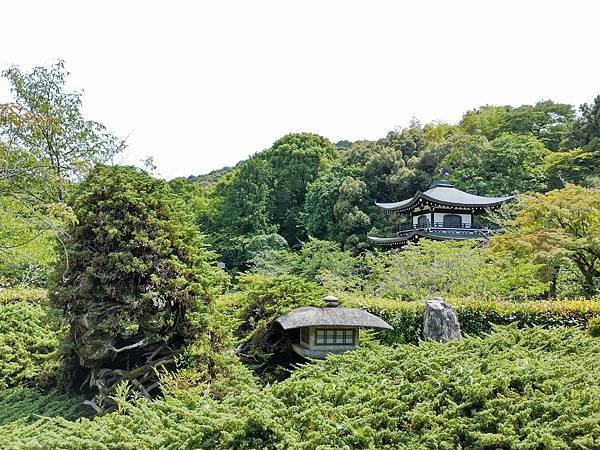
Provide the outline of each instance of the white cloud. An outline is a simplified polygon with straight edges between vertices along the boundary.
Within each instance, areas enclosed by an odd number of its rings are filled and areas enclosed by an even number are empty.
[[[65,58],[73,87],[84,88],[86,113],[123,136],[131,133],[126,161],[135,163],[152,154],[163,177],[203,173],[235,162],[269,146],[276,139],[289,131],[314,131],[335,140],[380,137],[395,126],[407,124],[413,115],[425,122],[434,119],[457,121],[465,110],[484,104],[524,104],[547,98],[579,105],[600,93],[597,22],[600,6],[593,1],[368,1],[315,1],[105,2],[18,1],[1,5],[3,38],[0,50],[0,66],[18,64],[27,67]],[[0,99],[7,97],[6,84],[0,84]]]

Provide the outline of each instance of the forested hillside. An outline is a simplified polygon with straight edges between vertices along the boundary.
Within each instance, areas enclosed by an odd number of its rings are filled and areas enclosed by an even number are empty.
[[[600,441],[600,364],[600,96],[578,106],[542,100],[534,105],[486,106],[465,112],[458,124],[413,122],[373,141],[334,142],[311,132],[288,134],[233,167],[165,182],[140,168],[112,164],[115,157],[127,151],[126,142],[83,114],[83,93],[67,89],[68,73],[62,62],[26,71],[14,66],[3,72],[13,95],[0,103],[0,447],[9,449],[82,448],[236,448],[598,448]],[[516,200],[480,218],[500,228],[486,239],[459,242],[423,240],[387,251],[370,246],[367,234],[393,234],[403,217],[384,214],[374,203],[404,200],[443,177],[463,190],[484,196],[516,195]],[[365,310],[385,320],[394,330],[360,331],[360,348],[319,361],[298,358],[277,318],[297,307],[323,306],[325,294],[337,295],[342,306]],[[465,337],[457,342],[424,342],[424,300],[441,295],[452,305]]]
[[[384,137],[373,141],[342,142],[336,147],[326,138],[307,133],[284,136],[268,149],[257,153],[212,183],[188,178],[192,185],[186,188],[197,205],[198,222],[231,270],[247,268],[257,241],[282,246],[284,241],[272,234],[278,234],[295,250],[310,237],[336,242],[345,250],[356,253],[367,248],[366,235],[370,233],[391,233],[398,224],[398,216],[387,217],[373,203],[399,201],[410,197],[418,190],[424,191],[439,175],[440,168],[447,172],[447,179],[461,189],[475,194],[493,196],[548,191],[565,187],[569,182],[588,187],[596,184],[600,173],[600,96],[579,107],[546,100],[533,105],[511,106],[486,106],[466,112],[459,124],[412,122],[409,126],[391,131]],[[179,180],[174,183],[181,190]]]

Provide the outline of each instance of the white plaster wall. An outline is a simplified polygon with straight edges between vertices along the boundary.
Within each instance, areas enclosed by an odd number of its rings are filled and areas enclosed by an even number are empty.
[[[469,214],[456,214],[461,216],[463,225],[466,226],[470,227],[471,225],[471,215]],[[434,215],[434,222],[436,222],[443,223],[443,219],[444,215],[449,214],[453,214],[455,213],[441,213],[435,212]]]

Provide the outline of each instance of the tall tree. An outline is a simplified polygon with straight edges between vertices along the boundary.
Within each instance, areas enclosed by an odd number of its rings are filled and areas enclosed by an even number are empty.
[[[508,222],[506,226],[507,232],[503,235],[492,239],[490,246],[509,250],[519,257],[529,257],[546,266],[545,273],[550,275],[551,281],[555,286],[558,273],[566,260],[574,264],[581,274],[583,290],[588,296],[597,293],[600,271],[600,190],[571,185],[565,188],[552,191],[546,194],[535,194],[528,197],[523,201],[523,207],[517,214],[515,219]]]
[[[509,108],[503,116],[502,120],[497,129],[497,133],[513,133],[524,134],[531,133],[550,150],[558,150],[568,136],[570,124],[572,123],[574,116],[573,105],[555,103],[548,100],[539,102],[534,105],[524,105],[514,108]]]
[[[343,176],[338,168],[325,173],[308,185],[304,210],[301,216],[301,220],[309,235],[316,238],[339,242],[340,238],[338,224],[334,214],[334,207],[337,201],[339,194],[339,190],[343,180]]]
[[[495,139],[504,133],[525,134],[532,134],[551,150],[558,150],[569,133],[569,128],[574,116],[573,105],[556,103],[548,100],[539,102],[534,105],[524,105],[515,108],[511,106],[485,106],[466,113],[463,118],[460,125],[463,130],[470,134],[480,134],[491,140]]]
[[[101,123],[86,119],[82,112],[82,93],[78,91],[68,91],[65,84],[69,75],[61,61],[49,67],[35,67],[27,73],[15,66],[1,73],[8,81],[13,97],[12,101],[0,103],[0,197],[5,197],[4,203],[10,203],[14,221],[20,221],[22,225],[16,226],[24,232],[0,240],[0,249],[9,259],[14,253],[14,249],[29,245],[29,241],[41,237],[47,237],[47,232],[56,234],[63,240],[62,224],[75,218],[63,201],[72,181],[77,179],[95,163],[108,161],[125,147],[124,142],[109,133]]]
[[[380,143],[387,147],[391,147],[400,152],[405,159],[419,154],[425,145],[424,138],[424,131],[419,121],[413,119],[408,128],[399,129],[388,132],[385,138],[380,139]]]
[[[124,149],[125,143],[108,132],[102,123],[86,119],[82,113],[82,93],[78,91],[67,91],[66,82],[69,73],[65,70],[64,62],[60,61],[50,67],[36,66],[30,72],[24,72],[15,65],[2,73],[9,82],[14,101],[0,105],[0,135],[11,148],[25,151],[36,160],[37,165],[50,168],[55,175],[56,183],[52,194],[54,199],[60,203],[64,200],[66,183],[81,174],[83,170],[94,164],[108,161],[116,154]]]
[[[584,103],[579,109],[579,115],[573,126],[572,132],[569,140],[569,144],[574,147],[582,147],[587,150],[600,151],[600,95],[598,95],[591,104]]]
[[[67,245],[69,258],[62,258],[57,268],[52,295],[53,302],[64,312],[69,331],[70,363],[74,382],[100,395],[97,399],[107,401],[107,397],[121,380],[127,380],[133,389],[147,397],[154,395],[158,386],[156,369],[175,365],[175,356],[185,343],[207,341],[209,305],[212,290],[217,283],[218,271],[211,263],[213,256],[207,249],[183,202],[175,197],[165,182],[153,178],[143,171],[129,167],[95,166],[73,194],[72,205],[78,220],[70,226]]]
[[[450,170],[450,178],[460,188],[482,195],[498,195],[506,193],[544,190],[547,186],[544,162],[549,152],[533,135],[515,134],[504,133],[489,143],[485,137],[470,136],[462,138],[453,143],[452,149],[442,161],[442,166]]]
[[[330,167],[337,156],[337,151],[335,147],[328,139],[312,133],[300,133],[298,134],[289,134],[276,141],[270,149],[258,155],[259,158],[263,159],[269,163],[272,171],[274,200],[271,210],[271,216],[274,223],[278,225],[280,234],[293,246],[306,237],[300,219],[300,215],[303,210],[308,184],[316,179],[323,172]]]
[[[597,150],[588,150],[581,148],[574,148],[569,150],[551,153],[546,157],[545,164],[549,183],[551,188],[561,188],[570,183],[581,185],[593,185],[600,176],[600,148]]]
[[[474,110],[469,111],[465,113],[459,125],[466,133],[476,135],[483,135],[489,140],[496,138],[499,134],[499,129],[506,111],[511,107],[503,106],[498,106],[486,105]]]

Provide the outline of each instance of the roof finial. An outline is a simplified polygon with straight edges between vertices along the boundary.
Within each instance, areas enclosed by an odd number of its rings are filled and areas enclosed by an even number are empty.
[[[337,307],[339,304],[339,299],[332,295],[329,295],[323,298],[326,304],[326,307]]]

